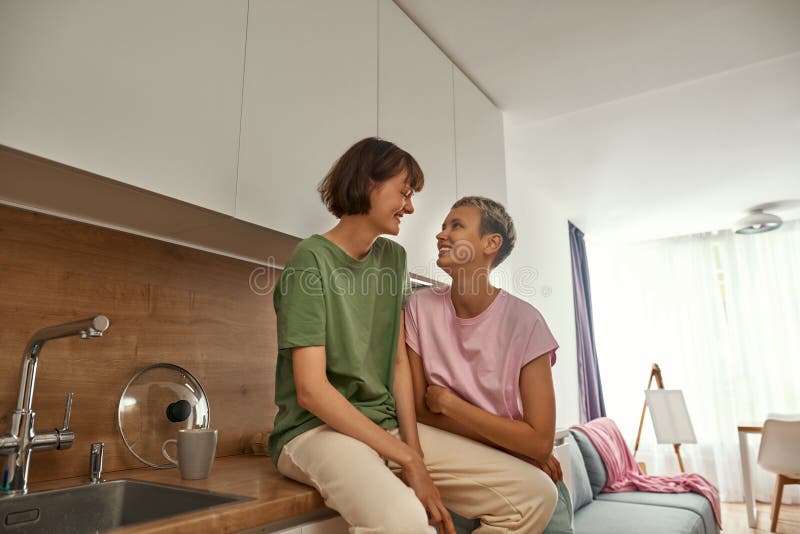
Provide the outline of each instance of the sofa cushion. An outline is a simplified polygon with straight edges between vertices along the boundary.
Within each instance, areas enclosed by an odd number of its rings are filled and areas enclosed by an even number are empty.
[[[668,506],[658,506],[601,500],[594,500],[591,504],[576,512],[574,523],[575,534],[704,534],[705,530],[702,519],[695,512]]]
[[[705,534],[717,534],[719,531],[711,504],[705,497],[696,493],[658,493],[633,491],[635,492],[604,493],[597,496],[598,500],[604,501],[623,502],[677,508],[686,510],[694,513],[702,519]]]
[[[578,430],[573,429],[569,431],[578,445],[583,458],[593,495],[595,497],[599,494],[602,489],[606,485],[607,477],[605,466],[597,450],[586,435]]]
[[[553,514],[543,534],[575,534],[573,529],[574,511],[571,497],[567,485],[562,481],[557,482],[558,500]]]
[[[583,457],[579,448],[574,438],[570,435],[566,439],[569,446],[570,456],[572,498],[573,510],[575,511],[592,502],[593,494]]]

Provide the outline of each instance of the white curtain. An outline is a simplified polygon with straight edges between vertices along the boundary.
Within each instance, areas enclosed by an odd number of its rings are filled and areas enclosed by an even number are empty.
[[[666,388],[683,390],[698,442],[680,447],[687,471],[698,472],[718,486],[723,501],[743,501],[743,487],[736,425],[747,422],[761,423],[769,413],[800,413],[800,220],[770,233],[742,236],[727,231],[624,245],[587,241],[595,327],[596,344],[607,413],[618,424],[632,450],[652,362],[660,364]],[[670,474],[679,472],[672,445],[656,445],[653,427],[647,415],[637,459],[647,463],[649,474]],[[757,467],[755,457],[760,437],[752,435],[750,445],[757,500],[770,500],[775,477]],[[786,486],[784,503],[800,503],[800,487]]]

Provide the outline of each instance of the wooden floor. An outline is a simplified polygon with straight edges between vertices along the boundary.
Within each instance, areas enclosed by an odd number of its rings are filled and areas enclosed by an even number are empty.
[[[744,534],[759,533],[768,534],[770,525],[770,505],[758,503],[757,528],[753,529],[748,528],[745,506],[741,503],[722,503],[722,517],[724,529],[724,534]],[[777,528],[777,533],[788,534],[800,534],[800,505],[782,505]]]

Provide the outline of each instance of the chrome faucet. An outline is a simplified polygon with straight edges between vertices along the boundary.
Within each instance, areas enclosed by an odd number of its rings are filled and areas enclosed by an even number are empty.
[[[16,409],[12,412],[10,432],[0,435],[0,454],[8,457],[3,473],[1,489],[8,493],[25,493],[27,489],[27,481],[31,454],[34,450],[65,449],[73,446],[74,434],[69,426],[73,393],[68,393],[63,428],[37,434],[34,429],[35,414],[32,410],[32,403],[38,359],[43,346],[47,341],[68,336],[79,336],[83,339],[102,336],[110,324],[107,317],[99,315],[86,319],[49,327],[39,330],[29,339],[22,358],[20,390]]]

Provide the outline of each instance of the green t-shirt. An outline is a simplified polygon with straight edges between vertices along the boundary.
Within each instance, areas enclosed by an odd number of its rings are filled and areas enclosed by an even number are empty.
[[[296,436],[323,424],[321,420],[300,406],[297,399],[292,362],[292,347],[324,345],[326,350],[326,375],[332,386],[369,419],[384,428],[393,428],[398,425],[392,387],[402,304],[410,291],[406,266],[405,250],[393,241],[379,237],[374,243],[366,257],[360,260],[354,259],[329,240],[319,235],[313,235],[298,244],[274,291],[274,304],[277,316],[278,352],[275,385],[275,401],[279,409],[269,441],[269,454],[276,463],[283,446]]]

